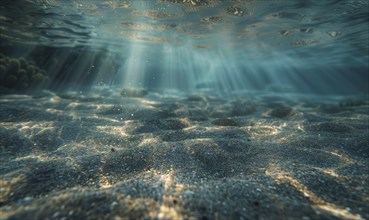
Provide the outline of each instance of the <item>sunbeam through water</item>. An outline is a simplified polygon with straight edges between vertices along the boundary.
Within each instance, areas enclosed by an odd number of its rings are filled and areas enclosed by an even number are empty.
[[[302,0],[0,0],[0,219],[365,219],[369,219],[369,99],[369,73],[369,0],[328,0],[324,1]]]

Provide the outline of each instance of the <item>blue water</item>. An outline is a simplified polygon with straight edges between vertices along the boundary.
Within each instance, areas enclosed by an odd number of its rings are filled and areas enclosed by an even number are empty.
[[[149,219],[369,219],[368,197],[369,193],[369,66],[369,0],[4,0],[0,0],[0,219]]]
[[[290,0],[236,1],[190,0],[186,1],[170,0],[101,1],[93,0],[27,0],[1,0],[0,5],[0,52],[7,57],[17,59],[23,57],[46,71],[49,79],[44,88],[52,90],[87,89],[97,85],[112,86],[119,88],[142,88],[148,90],[176,90],[189,92],[200,91],[210,91],[226,95],[239,92],[258,91],[344,95],[360,95],[368,93],[368,53],[369,47],[368,40],[369,0],[296,1]],[[6,83],[3,73],[1,86],[7,88],[0,91],[12,91],[19,92],[19,88]]]

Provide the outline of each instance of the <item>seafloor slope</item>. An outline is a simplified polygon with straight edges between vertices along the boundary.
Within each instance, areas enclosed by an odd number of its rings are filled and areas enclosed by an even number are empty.
[[[175,219],[192,217],[206,219],[352,219],[369,218],[369,128],[368,99],[334,97],[258,94],[244,98],[224,99],[202,94],[182,95],[165,95],[151,92],[144,97],[122,97],[119,93],[106,89],[91,95],[75,93],[55,94],[46,92],[38,96],[16,95],[4,95],[0,97],[0,174],[0,217],[7,219],[35,219],[58,218],[72,219],[155,218]]]

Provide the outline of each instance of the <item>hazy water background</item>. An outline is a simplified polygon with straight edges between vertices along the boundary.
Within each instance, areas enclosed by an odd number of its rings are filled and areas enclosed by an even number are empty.
[[[0,0],[0,219],[84,219],[89,218],[112,219],[118,216],[152,219],[271,219],[369,219],[368,192],[369,149],[368,28],[369,0],[61,0]]]
[[[287,0],[140,0],[135,1],[119,0],[104,1],[86,0],[1,0],[0,5],[1,53],[11,57],[25,57],[47,71],[50,77],[49,89],[77,89],[98,85],[125,87],[137,87],[152,90],[214,91],[224,95],[242,91],[296,92],[341,95],[360,95],[368,93],[368,38],[369,2],[364,0],[299,1]]]

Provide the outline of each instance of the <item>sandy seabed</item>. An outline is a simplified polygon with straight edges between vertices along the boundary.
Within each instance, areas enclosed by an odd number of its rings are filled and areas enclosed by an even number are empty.
[[[246,96],[236,95],[226,99],[204,93],[190,94],[158,93],[152,92],[143,97],[129,97],[130,95],[102,88],[93,94],[43,92],[38,95],[0,95],[0,219],[198,219],[369,219],[369,103],[367,99],[355,98],[262,93]]]

